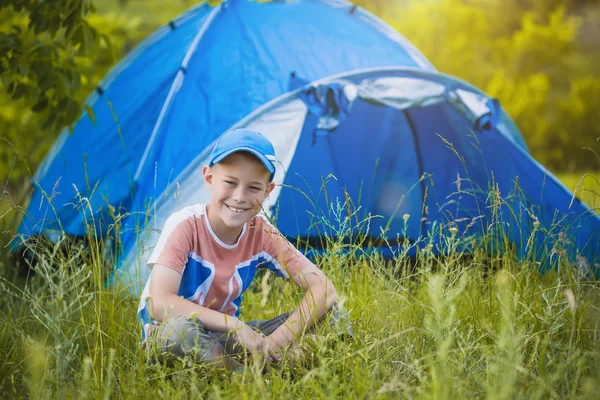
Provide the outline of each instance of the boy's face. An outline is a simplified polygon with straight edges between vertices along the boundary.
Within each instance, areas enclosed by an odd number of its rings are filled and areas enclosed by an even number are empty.
[[[211,167],[205,166],[203,172],[205,184],[211,191],[211,201],[209,211],[209,222],[217,235],[239,234],[243,225],[257,214],[261,209],[262,204],[274,187],[274,183],[269,182],[270,174],[266,168],[255,156],[245,152],[238,152],[230,155],[223,160]]]

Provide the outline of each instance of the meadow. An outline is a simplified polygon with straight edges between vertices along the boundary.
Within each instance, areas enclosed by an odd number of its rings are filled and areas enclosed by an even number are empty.
[[[350,312],[355,338],[351,341],[340,341],[330,336],[326,347],[306,341],[307,357],[302,365],[284,359],[280,370],[261,373],[258,363],[249,362],[243,374],[235,376],[181,359],[172,365],[152,364],[140,346],[141,333],[136,320],[138,298],[122,287],[105,285],[112,266],[102,242],[91,237],[85,242],[64,239],[55,245],[31,244],[28,249],[38,257],[34,274],[23,274],[15,259],[4,255],[0,258],[0,353],[0,389],[3,398],[58,399],[116,398],[135,399],[147,397],[174,399],[203,398],[406,398],[429,399],[473,398],[505,399],[596,398],[600,389],[600,290],[594,278],[579,273],[564,260],[556,270],[540,275],[534,261],[518,261],[510,252],[494,255],[480,249],[467,256],[457,249],[458,239],[453,233],[444,239],[445,257],[426,250],[411,259],[402,248],[391,261],[363,252],[341,240],[329,241],[328,248],[316,261],[338,288],[339,300]],[[301,295],[292,285],[265,272],[246,293],[241,317],[244,321],[269,318],[293,308]],[[2,197],[2,249],[6,252],[13,216],[19,211]]]
[[[288,398],[527,399],[600,398],[600,289],[595,279],[572,268],[571,260],[557,258],[553,271],[541,275],[533,259],[517,260],[513,253],[491,254],[482,247],[467,255],[458,250],[459,238],[450,233],[443,241],[444,257],[425,250],[412,259],[402,248],[391,261],[365,252],[346,241],[331,241],[316,261],[337,286],[340,301],[350,312],[354,334],[353,342],[328,337],[328,345],[320,348],[309,342],[304,343],[309,355],[302,366],[285,359],[280,371],[260,372],[260,365],[249,362],[243,374],[234,376],[183,360],[171,365],[152,364],[140,346],[141,334],[136,318],[138,297],[126,289],[105,284],[114,264],[103,242],[91,236],[84,241],[64,239],[57,244],[31,243],[26,254],[37,258],[34,274],[21,259],[7,252],[22,211],[23,189],[60,130],[49,128],[47,122],[67,108],[61,106],[39,113],[38,91],[30,76],[21,80],[29,86],[29,91],[0,91],[0,124],[3,128],[0,149],[0,274],[0,399],[135,399],[144,398],[187,399],[202,398],[221,399]],[[596,124],[600,102],[598,35],[599,3],[592,0],[538,1],[409,1],[355,0],[403,33],[439,70],[473,83],[501,102],[523,132],[534,157],[549,168],[596,168],[598,159],[593,151],[580,152],[600,136],[600,125]],[[88,55],[59,37],[59,44],[69,49],[47,67],[53,74],[73,64],[81,77],[64,85],[79,105],[112,66],[153,31],[193,5],[197,0],[105,0],[93,2],[98,11],[88,16],[89,25],[107,38]],[[301,294],[288,283],[265,272],[246,293],[241,318],[247,320],[269,318],[295,307]],[[557,177],[594,210],[600,205],[598,171],[563,174]],[[11,2],[1,7],[0,33],[15,33],[26,44],[33,44],[35,36],[26,26],[26,15],[9,10]],[[12,76],[20,80],[23,69],[20,61]],[[40,36],[45,44],[51,39],[48,32]]]

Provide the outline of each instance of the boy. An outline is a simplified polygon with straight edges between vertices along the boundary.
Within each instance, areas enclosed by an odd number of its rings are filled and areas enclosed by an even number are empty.
[[[242,366],[234,356],[246,352],[262,358],[268,363],[280,361],[282,353],[326,314],[336,302],[336,290],[330,281],[320,270],[295,248],[259,213],[263,202],[274,188],[275,156],[272,144],[258,132],[243,129],[226,132],[214,147],[208,165],[203,168],[204,183],[211,192],[210,204],[187,207],[169,217],[148,263],[152,271],[142,295],[138,316],[144,327],[143,342],[149,342],[162,353],[170,353],[180,357],[190,354],[198,361],[208,362],[220,368],[234,369]],[[297,310],[266,321],[243,323],[238,317],[243,293],[249,286],[258,268],[269,268],[278,275],[290,279],[306,293]],[[330,319],[335,322],[339,310],[334,306]],[[351,334],[349,324],[345,333]]]

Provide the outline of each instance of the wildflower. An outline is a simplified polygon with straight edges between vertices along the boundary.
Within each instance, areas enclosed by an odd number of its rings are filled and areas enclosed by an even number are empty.
[[[406,213],[403,216],[404,223],[406,223],[410,217],[410,214]]]
[[[537,220],[536,219],[533,223],[534,228],[538,228],[540,224],[541,223]]]
[[[454,236],[458,231],[458,228],[454,226],[453,226],[449,228],[450,233]]]

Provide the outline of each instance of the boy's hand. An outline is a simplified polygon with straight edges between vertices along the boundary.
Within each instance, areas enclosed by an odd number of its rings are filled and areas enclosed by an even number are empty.
[[[280,353],[284,351],[288,346],[293,343],[287,339],[282,332],[280,328],[266,338],[269,344],[269,350],[276,353]]]
[[[236,329],[234,335],[234,340],[242,346],[253,355],[264,357],[265,362],[268,363],[279,362],[282,358],[271,349],[275,346],[272,342],[268,341],[266,337],[259,332],[256,331],[244,324]]]
[[[282,355],[281,354],[283,350],[283,348],[273,341],[271,337],[269,336],[264,338],[268,348],[268,352],[270,356],[273,360],[273,362],[279,363],[282,359]]]

